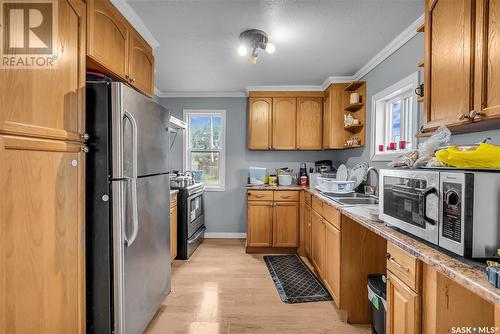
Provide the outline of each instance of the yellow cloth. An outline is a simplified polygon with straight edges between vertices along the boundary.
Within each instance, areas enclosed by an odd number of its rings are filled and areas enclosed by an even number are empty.
[[[458,149],[457,147],[451,146],[446,149],[440,150],[435,153],[436,158],[441,162],[454,167],[465,168],[500,168],[500,146],[483,143],[480,143],[477,149],[464,151]]]

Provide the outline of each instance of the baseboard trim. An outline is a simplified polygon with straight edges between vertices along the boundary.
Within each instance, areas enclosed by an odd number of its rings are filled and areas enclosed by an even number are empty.
[[[205,238],[210,239],[220,239],[218,238],[225,239],[246,239],[246,233],[229,233],[209,232],[205,232]]]

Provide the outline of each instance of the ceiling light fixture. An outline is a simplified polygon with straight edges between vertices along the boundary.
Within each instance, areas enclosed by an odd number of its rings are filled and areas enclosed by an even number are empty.
[[[273,53],[276,48],[274,44],[270,42],[268,36],[264,31],[256,29],[250,29],[242,32],[239,37],[240,41],[240,45],[238,48],[238,54],[241,56],[246,56],[249,48],[251,51],[250,61],[253,65],[257,62],[258,54],[258,50],[260,49],[264,50],[268,53]]]

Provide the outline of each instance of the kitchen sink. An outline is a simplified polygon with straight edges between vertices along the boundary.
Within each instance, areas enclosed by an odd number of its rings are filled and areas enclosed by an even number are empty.
[[[368,195],[363,194],[354,192],[350,193],[342,194],[326,195],[326,196],[333,199],[344,198],[370,198],[370,196]]]
[[[377,204],[379,203],[378,199],[370,197],[366,197],[358,198],[360,197],[356,198],[334,198],[332,199],[341,204],[348,205],[360,205],[373,204]]]

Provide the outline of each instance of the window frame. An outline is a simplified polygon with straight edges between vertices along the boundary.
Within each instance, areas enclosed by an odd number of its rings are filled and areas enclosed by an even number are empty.
[[[190,157],[192,152],[203,152],[207,153],[214,152],[218,152],[220,157],[219,164],[219,184],[215,185],[206,185],[206,191],[225,191],[225,178],[226,156],[226,110],[222,109],[183,109],[183,118],[187,125],[183,142],[183,170],[191,170],[191,164]],[[221,116],[221,149],[196,149],[192,150],[190,147],[190,141],[191,137],[190,133],[191,129],[190,118],[191,115],[200,116]]]
[[[372,161],[390,161],[406,151],[386,152],[378,152],[378,138],[384,137],[384,143],[391,134],[392,129],[388,122],[384,122],[383,127],[385,128],[383,135],[377,134],[378,124],[384,117],[390,113],[387,109],[391,102],[397,99],[401,98],[401,119],[400,124],[401,138],[408,131],[410,131],[413,145],[412,149],[415,149],[418,143],[418,139],[416,135],[418,131],[419,107],[417,97],[415,90],[419,85],[419,72],[417,71],[372,96],[371,103],[371,133],[370,156]],[[408,117],[405,106],[405,98],[412,97],[411,105],[412,109],[411,125],[408,129],[404,122]]]

